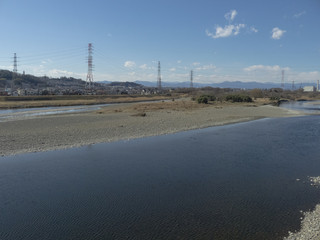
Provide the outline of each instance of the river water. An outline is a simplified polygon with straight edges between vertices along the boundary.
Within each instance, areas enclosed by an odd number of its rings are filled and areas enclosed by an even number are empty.
[[[0,240],[37,239],[240,239],[282,239],[290,231],[298,230],[300,223],[301,211],[311,210],[320,200],[320,190],[308,184],[308,176],[320,176],[320,116],[308,116],[303,117],[258,120],[256,121],[133,140],[92,145],[74,149],[25,154],[0,158]]]
[[[68,106],[48,107],[32,108],[28,108],[10,109],[0,110],[0,122],[4,121],[8,121],[24,119],[32,117],[47,115],[51,115],[67,113],[85,112],[90,111],[94,111],[99,109],[102,107],[110,105],[111,104],[101,104],[99,105],[88,105]]]
[[[314,113],[319,114],[320,112],[320,101],[289,101],[287,102],[281,103],[280,107],[286,108],[289,109],[303,111],[309,113]]]

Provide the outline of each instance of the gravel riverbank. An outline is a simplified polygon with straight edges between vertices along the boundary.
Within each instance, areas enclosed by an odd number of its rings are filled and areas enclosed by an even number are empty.
[[[313,211],[305,212],[301,223],[301,229],[297,232],[289,232],[289,233],[288,237],[284,238],[284,240],[316,240],[320,239],[320,204],[318,204]],[[311,185],[316,187],[320,187],[320,177],[309,177],[309,180]]]
[[[227,104],[203,106],[190,101],[176,101],[174,102],[146,103],[120,104],[121,105],[108,106],[98,111],[55,115],[36,116],[0,122],[0,155],[2,156],[28,152],[33,152],[67,148],[98,143],[165,134],[188,130],[253,120],[263,118],[296,116],[301,115],[301,113],[267,105],[260,106],[256,106],[252,104]]]

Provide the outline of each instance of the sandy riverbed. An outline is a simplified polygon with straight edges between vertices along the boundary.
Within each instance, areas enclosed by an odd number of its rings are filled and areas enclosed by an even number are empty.
[[[183,101],[148,103],[139,103],[123,104],[106,107],[100,110],[92,112],[41,116],[37,116],[11,121],[0,122],[0,143],[1,147],[0,152],[2,156],[28,152],[43,151],[73,147],[98,143],[165,134],[194,129],[240,122],[262,118],[277,117],[285,117],[302,115],[301,113],[267,105],[258,106],[254,104],[224,104],[200,105],[189,100],[181,100]]]

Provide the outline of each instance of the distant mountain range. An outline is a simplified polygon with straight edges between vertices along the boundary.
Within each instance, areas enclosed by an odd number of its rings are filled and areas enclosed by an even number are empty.
[[[197,88],[208,87],[227,88],[248,89],[260,88],[261,89],[279,88],[281,87],[280,83],[274,83],[270,82],[266,83],[254,82],[246,82],[236,81],[232,82],[227,81],[220,83],[205,84],[203,83],[194,83],[193,86]],[[162,86],[164,87],[175,88],[186,88],[190,87],[190,82],[162,82]],[[134,83],[140,84],[147,87],[156,87],[156,82],[142,81],[135,81]],[[316,86],[316,83],[305,83],[301,84],[296,84],[293,88],[298,89],[305,86]],[[285,89],[292,89],[292,83],[285,83],[285,86],[284,84]],[[100,83],[104,83],[109,84],[112,82],[104,81]]]
[[[41,77],[37,77],[32,75],[24,74],[17,74],[14,81],[14,85],[17,87],[32,87],[37,88],[41,87],[44,88],[48,87],[63,88],[83,88],[85,84],[83,80],[70,77],[50,78],[45,76]],[[236,81],[232,82],[226,81],[221,83],[194,83],[193,86],[197,88],[207,87],[226,88],[249,89],[259,88],[262,89],[279,88],[281,87],[280,82],[278,83],[266,82],[268,83],[252,82],[246,82]],[[106,84],[109,86],[116,86],[137,88],[138,87],[156,87],[156,81],[151,82],[149,81],[140,81],[139,80],[132,82],[119,82],[101,81],[96,83]],[[4,88],[12,85],[13,73],[12,71],[4,70],[0,70],[0,88]],[[162,82],[162,86],[170,88],[190,88],[190,81],[187,82]],[[316,82],[309,83],[296,84],[293,89],[298,89],[307,86],[316,86]],[[285,83],[285,89],[292,89],[292,83]]]
[[[70,87],[77,88],[83,88],[86,82],[80,79],[76,79],[71,77],[49,78],[45,76],[41,77],[37,77],[32,75],[22,74],[17,74],[14,81],[14,85],[17,87],[43,87],[41,88],[50,87],[56,87],[66,88]],[[252,82],[246,82],[236,81],[232,82],[227,81],[220,83],[198,83],[194,82],[193,86],[196,88],[208,87],[225,88],[248,89],[261,88],[259,89],[281,88],[280,82],[278,83],[266,82],[268,83]],[[132,82],[119,82],[101,81],[96,83],[102,83],[101,87],[105,84],[108,86],[113,86],[137,88],[146,87],[156,87],[156,81],[151,82],[149,81],[140,81],[139,80]],[[11,82],[13,78],[13,71],[3,70],[0,69],[0,88],[3,88],[7,86],[12,86]],[[162,87],[175,88],[190,88],[190,82],[188,81],[186,82],[162,82]],[[311,83],[296,84],[293,89],[298,89],[305,86],[316,86],[316,82]],[[292,83],[286,83],[284,87],[287,89],[292,89]]]

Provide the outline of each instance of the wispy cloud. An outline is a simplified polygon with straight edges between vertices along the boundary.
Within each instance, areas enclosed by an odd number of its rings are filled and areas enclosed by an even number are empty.
[[[277,40],[278,40],[283,36],[286,31],[284,30],[282,30],[277,27],[276,27],[272,29],[272,39]]]
[[[235,10],[231,10],[231,11],[225,14],[224,16],[226,20],[230,21],[230,22],[234,20],[237,14],[237,11]]]
[[[302,11],[302,12],[294,14],[293,17],[296,18],[302,17],[301,16],[306,14],[306,11]]]
[[[13,67],[12,65],[8,65],[6,66],[4,65],[0,65],[0,69],[8,70],[12,71]]]
[[[250,28],[251,33],[252,32],[257,33],[258,31],[259,30],[252,26]]]
[[[271,66],[265,65],[254,65],[247,67],[243,69],[246,72],[261,71],[278,72],[282,70],[288,70],[286,71],[291,70],[288,67],[284,68],[282,68],[278,65]]]
[[[58,69],[52,69],[48,71],[47,70],[47,75],[51,77],[67,77],[84,78],[85,76],[84,72],[83,74],[70,71]]]
[[[219,38],[223,38],[227,37],[234,36],[238,35],[240,33],[240,29],[245,27],[245,24],[240,24],[236,25],[227,25],[223,28],[219,26],[216,26],[215,33],[213,33],[208,30],[206,30],[207,37],[208,36],[214,38],[214,39]]]
[[[309,82],[313,81],[316,82],[320,77],[320,72],[318,71],[311,71],[309,72],[301,72],[297,73],[293,79],[294,80],[297,82],[300,81]]]
[[[131,61],[127,61],[124,63],[124,67],[128,68],[132,68],[136,65],[135,62]]]
[[[131,72],[127,74],[130,76],[135,76],[136,74],[136,72]]]
[[[205,65],[197,67],[195,70],[199,71],[206,70],[210,70],[218,68],[214,65],[212,64],[208,64],[210,65]]]
[[[231,24],[231,23],[235,18],[237,15],[238,14],[236,10],[230,10],[229,12],[224,15],[225,19],[228,20],[229,24],[222,27],[220,25],[216,25],[215,27],[215,31],[213,32],[209,31],[208,29],[205,31],[207,36],[208,36],[215,39],[220,38],[224,38],[232,36],[235,36],[239,34],[241,29],[246,27],[246,25],[242,23],[238,24]],[[255,31],[253,32],[257,32],[256,28]]]
[[[148,69],[147,64],[142,64],[144,65],[140,65],[139,68],[144,70]]]

